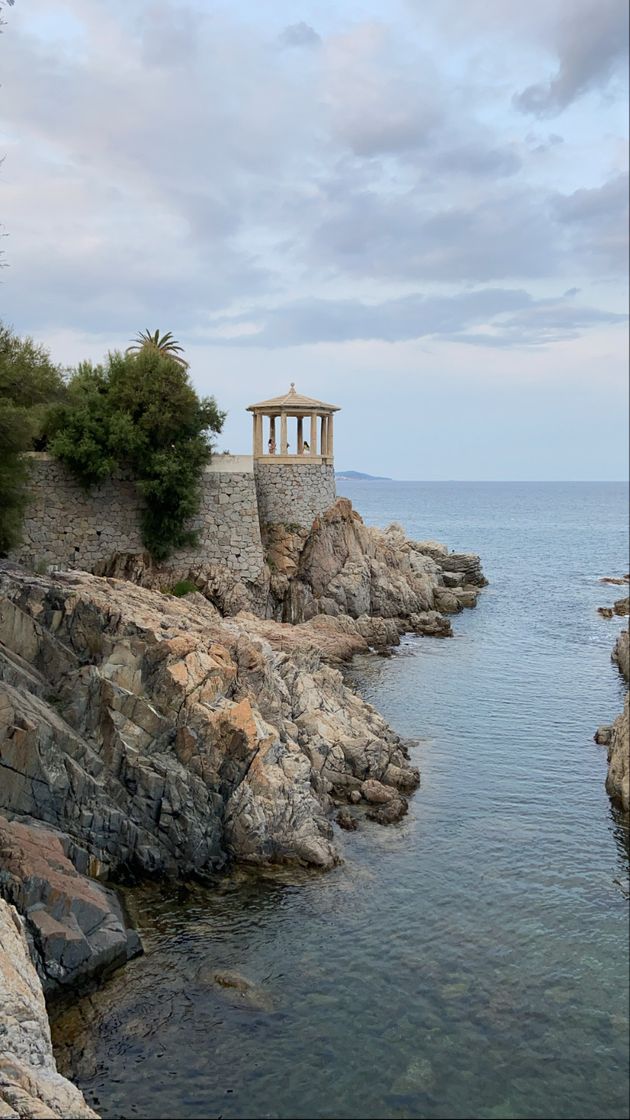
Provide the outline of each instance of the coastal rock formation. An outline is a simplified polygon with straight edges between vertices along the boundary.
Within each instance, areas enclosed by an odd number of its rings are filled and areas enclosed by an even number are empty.
[[[243,583],[230,569],[202,560],[180,572],[222,616],[236,616],[248,612],[258,618],[298,625],[320,620],[321,626],[310,638],[322,637],[324,655],[337,661],[348,660],[354,653],[391,648],[405,632],[441,637],[453,634],[448,615],[476,605],[480,588],[486,585],[478,555],[449,553],[447,547],[434,541],[410,541],[399,524],[392,524],[385,530],[366,526],[348,499],[340,498],[307,529],[297,524],[272,523],[263,525],[263,541],[267,566],[256,583]],[[119,553],[97,567],[99,575],[128,579],[144,587],[165,590],[173,583],[166,568],[153,565],[147,555]],[[295,640],[308,641],[309,635],[303,631]]]
[[[276,525],[267,527],[264,542],[271,575],[267,614],[271,617],[296,624],[322,614],[333,617],[343,615],[360,622],[368,642],[382,620],[389,622],[392,631],[450,633],[450,625],[443,623],[436,629],[435,611],[451,613],[475,605],[479,588],[485,584],[478,556],[449,553],[445,546],[430,542],[409,541],[400,525],[392,524],[386,531],[366,526],[347,499],[341,498],[327,511],[315,520],[310,531]]]
[[[608,748],[608,769],[606,781],[606,789],[612,800],[618,803],[625,813],[630,811],[630,715],[629,701],[630,694],[626,694],[624,712],[617,717],[612,726]]]
[[[133,868],[148,872],[207,875],[221,868],[229,857],[256,862],[295,861],[326,868],[339,859],[329,818],[333,800],[345,800],[371,777],[391,788],[403,802],[419,780],[401,741],[374,710],[344,685],[340,672],[325,663],[311,632],[302,649],[296,641],[290,655],[283,649],[288,627],[258,620],[265,633],[256,635],[251,614],[224,620],[201,595],[191,603],[125,582],[76,572],[41,578],[5,563],[0,572],[0,808],[13,818],[40,820],[71,839],[64,852],[71,859],[80,849],[103,874]]]
[[[630,653],[629,630],[623,630],[618,637],[612,655],[612,659],[618,666],[625,680],[630,683]]]
[[[606,781],[606,789],[612,800],[618,804],[624,812],[630,812],[630,719],[629,698],[630,694],[626,693],[624,709],[611,726],[600,728],[595,737],[598,743],[607,746],[608,754],[608,769]],[[618,666],[627,683],[630,681],[630,656],[629,633],[626,629],[618,637],[611,657]]]
[[[15,909],[0,899],[0,1074],[0,1116],[8,1118],[92,1118],[97,1116],[87,1105],[80,1091],[57,1072],[52,1049],[49,1027],[41,984],[29,955],[29,949],[21,920]]]
[[[0,894],[17,908],[26,921],[33,957],[45,990],[67,985],[92,974],[123,963],[141,947],[136,933],[127,929],[117,896],[101,884],[79,873],[75,864],[89,872],[90,858],[63,834],[34,822],[28,824],[0,817]],[[72,846],[74,864],[67,856]]]

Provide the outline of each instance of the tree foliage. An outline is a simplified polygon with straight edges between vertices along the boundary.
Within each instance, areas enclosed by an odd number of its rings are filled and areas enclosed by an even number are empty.
[[[189,366],[183,355],[183,347],[173,337],[171,331],[161,336],[159,330],[151,332],[147,329],[138,333],[126,351],[127,354],[138,353],[144,349],[151,349],[157,351],[164,356],[168,356],[185,369]]]
[[[19,543],[23,512],[28,499],[28,462],[22,453],[43,447],[46,412],[52,403],[62,397],[64,389],[62,372],[51,360],[47,350],[29,338],[21,339],[7,326],[0,324],[0,553],[4,553]]]
[[[141,346],[136,353],[110,353],[104,365],[81,364],[67,385],[67,400],[51,412],[47,427],[50,451],[64,462],[86,489],[104,480],[119,468],[127,471],[134,477],[145,502],[142,524],[143,542],[155,560],[164,560],[173,549],[194,542],[194,535],[186,529],[186,522],[199,511],[201,472],[212,456],[212,434],[221,431],[225,416],[212,397],[199,399],[189,379],[186,366],[156,346]]]

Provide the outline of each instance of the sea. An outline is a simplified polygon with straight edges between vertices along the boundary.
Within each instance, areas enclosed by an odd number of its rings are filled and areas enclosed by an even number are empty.
[[[453,639],[406,636],[392,656],[363,655],[349,669],[349,682],[409,740],[423,779],[406,817],[394,827],[367,823],[357,832],[338,835],[345,862],[332,872],[236,872],[213,888],[151,884],[126,891],[147,952],[53,1021],[57,1060],[103,1118],[497,1118],[613,1118],[629,1116],[628,821],[612,806],[605,791],[606,751],[594,743],[593,733],[623,710],[624,684],[610,653],[625,620],[596,613],[628,591],[599,581],[628,572],[628,488],[622,483],[516,483],[340,481],[338,487],[371,526],[399,522],[411,538],[441,540],[453,550],[479,552],[488,581],[476,608],[453,617]],[[247,1000],[215,986],[216,970],[235,970],[253,985]]]

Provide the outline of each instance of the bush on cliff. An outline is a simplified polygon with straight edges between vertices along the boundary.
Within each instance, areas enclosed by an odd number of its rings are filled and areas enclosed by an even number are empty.
[[[43,446],[43,433],[46,413],[50,403],[61,398],[64,390],[62,371],[53,364],[46,349],[29,338],[21,339],[7,326],[0,324],[0,553],[4,553],[19,543],[23,512],[28,499],[28,462],[23,457],[24,452]]]
[[[186,529],[186,522],[199,511],[201,472],[212,456],[212,434],[220,432],[225,418],[212,397],[200,399],[191,384],[186,367],[153,347],[142,347],[137,354],[112,352],[103,365],[81,364],[67,385],[67,401],[51,412],[47,428],[50,451],[68,467],[86,490],[107,478],[117,469],[127,470],[134,478],[145,502],[142,524],[143,542],[155,560],[165,560],[173,549],[194,543],[194,534]]]

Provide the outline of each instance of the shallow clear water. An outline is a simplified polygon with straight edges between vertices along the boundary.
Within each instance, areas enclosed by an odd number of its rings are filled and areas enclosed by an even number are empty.
[[[149,951],[55,1023],[59,1059],[104,1117],[574,1118],[628,1117],[628,835],[605,793],[606,752],[593,743],[593,731],[621,710],[624,689],[609,653],[622,621],[603,621],[595,611],[626,592],[597,582],[599,577],[627,572],[627,490],[622,484],[444,484],[343,482],[339,486],[372,525],[400,521],[411,536],[444,540],[452,549],[479,551],[490,583],[476,608],[454,618],[454,640],[406,639],[394,658],[363,658],[351,671],[362,692],[402,734],[421,740],[413,753],[423,781],[405,821],[386,829],[373,824],[341,837],[346,863],[330,874],[237,875],[213,891],[147,887],[129,893]],[[212,984],[213,971],[234,968],[258,986],[246,1005]]]

